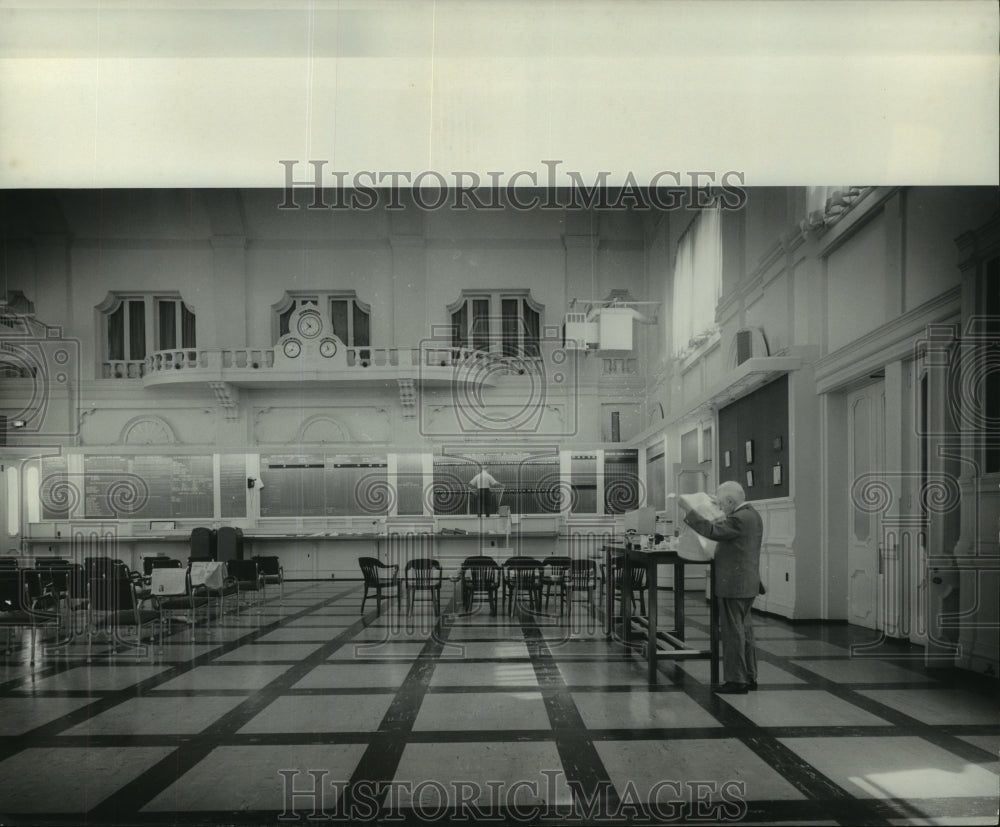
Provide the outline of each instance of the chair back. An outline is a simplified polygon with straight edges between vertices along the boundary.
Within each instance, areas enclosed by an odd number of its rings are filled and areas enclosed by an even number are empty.
[[[365,584],[369,586],[377,586],[379,579],[378,569],[384,565],[377,558],[365,557],[359,558],[359,565],[361,569]]]
[[[243,560],[244,541],[242,529],[230,526],[224,526],[218,529],[216,543],[216,560],[226,562],[232,560]]]
[[[0,572],[0,612],[18,611],[24,608],[24,584],[20,569],[2,568]]]
[[[575,587],[579,587],[588,588],[596,585],[596,561],[589,559],[572,560],[566,574],[567,580],[569,584]]]
[[[504,576],[507,583],[512,585],[516,583],[521,586],[533,584],[540,578],[543,569],[541,564],[536,558],[525,556],[516,556],[508,559],[504,564]]]
[[[86,576],[84,568],[81,564],[68,563],[61,567],[54,567],[47,569],[51,580],[52,590],[60,594],[65,594],[72,598],[84,598],[86,594]]]
[[[160,555],[153,557],[147,557],[143,559],[143,573],[146,577],[150,576],[153,569],[158,568],[177,568],[182,566],[181,561],[176,559],[171,558],[164,555]]]
[[[259,573],[257,562],[253,560],[231,560],[226,563],[226,567],[229,575],[239,581],[241,585],[240,588],[244,590],[248,589],[253,590],[258,587]]]
[[[106,578],[112,576],[116,567],[125,565],[121,560],[117,560],[106,556],[99,556],[95,557],[85,557],[83,563],[88,580],[94,578]]]
[[[111,577],[92,577],[88,579],[88,593],[91,609],[99,613],[113,613],[134,610],[137,604],[135,594],[134,586],[125,567],[114,569]]]
[[[493,558],[488,556],[473,556],[465,559],[462,564],[461,575],[463,582],[467,588],[471,588],[477,591],[492,591],[498,588],[501,578],[501,569]]]
[[[189,546],[190,555],[194,557],[206,557],[212,560],[216,560],[217,550],[217,536],[215,530],[204,527],[197,527],[192,530],[190,537]]]
[[[412,588],[432,588],[439,587],[442,581],[442,570],[438,560],[431,558],[420,558],[407,561],[405,569],[405,582]]]
[[[256,562],[261,573],[267,576],[278,576],[280,573],[280,561],[278,556],[255,556],[251,559]]]

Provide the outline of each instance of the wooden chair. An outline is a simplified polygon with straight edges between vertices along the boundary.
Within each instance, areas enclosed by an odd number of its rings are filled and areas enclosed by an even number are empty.
[[[542,561],[543,570],[541,580],[541,588],[544,598],[544,609],[548,610],[549,602],[553,589],[562,597],[564,596],[563,582],[572,560],[570,556],[549,556]]]
[[[581,591],[586,592],[588,599],[588,603],[591,609],[595,608],[595,592],[597,584],[597,566],[595,561],[591,559],[580,559],[571,561],[561,588],[561,599],[572,606],[573,593]]]
[[[505,562],[503,568],[503,578],[504,598],[509,614],[513,614],[517,605],[521,603],[523,596],[527,595],[529,610],[533,611],[540,608],[541,600],[541,581],[543,569],[541,564],[536,558],[524,556],[514,556]]]
[[[411,614],[417,593],[427,593],[431,601],[435,615],[440,615],[440,596],[443,574],[439,561],[432,558],[418,558],[407,562],[404,572],[404,578],[407,595],[407,615]]]
[[[461,592],[464,609],[467,613],[471,611],[475,596],[485,594],[488,600],[492,616],[497,615],[497,595],[501,584],[502,576],[500,567],[492,557],[486,556],[472,556],[465,559],[460,570]]]
[[[631,574],[631,605],[630,610],[634,612],[636,600],[640,602],[640,615],[646,615],[645,597],[647,589],[647,582],[646,569],[641,566],[631,566],[630,570]],[[623,568],[623,564],[620,558],[614,560],[612,567],[611,581],[608,587],[613,589],[616,599],[620,601],[621,595],[621,580]],[[601,573],[601,592],[603,595],[604,583],[607,577],[606,566],[602,563],[600,567]]]
[[[398,575],[399,566],[395,564],[385,564],[376,558],[368,557],[360,557],[359,562],[364,581],[364,593],[360,610],[363,615],[366,601],[372,593],[376,600],[376,611],[380,616],[380,608],[381,602],[395,596],[398,608],[401,601],[400,581]]]

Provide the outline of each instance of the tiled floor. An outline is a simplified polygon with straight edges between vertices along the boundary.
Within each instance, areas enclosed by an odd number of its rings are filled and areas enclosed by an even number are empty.
[[[439,623],[419,603],[413,618],[359,613],[361,588],[355,583],[289,583],[282,603],[273,595],[262,610],[229,615],[207,627],[181,627],[142,661],[99,644],[90,664],[80,646],[42,653],[30,667],[25,635],[0,665],[0,818],[4,823],[117,824],[270,823],[327,819],[347,823],[624,823],[945,824],[996,823],[1000,796],[1000,708],[997,682],[960,672],[925,670],[916,650],[898,643],[883,646],[878,657],[852,657],[850,645],[868,640],[870,632],[841,624],[795,624],[757,616],[760,689],[743,697],[712,694],[707,661],[661,662],[657,686],[647,685],[644,662],[605,638],[600,625],[576,611],[570,624],[546,616],[449,616]],[[706,639],[708,610],[699,593],[688,594],[689,638]],[[668,611],[673,595],[662,592],[661,613]]]

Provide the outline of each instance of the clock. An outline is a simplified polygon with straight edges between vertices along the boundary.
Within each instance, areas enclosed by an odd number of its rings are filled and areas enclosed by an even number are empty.
[[[337,354],[337,345],[335,341],[331,339],[323,339],[319,346],[319,351],[322,356],[327,358],[331,358]]]
[[[321,332],[322,326],[322,322],[318,314],[314,312],[309,312],[301,314],[297,323],[297,331],[305,338],[314,338]]]
[[[288,339],[283,346],[283,351],[286,357],[291,358],[297,358],[301,352],[301,343],[294,339]]]

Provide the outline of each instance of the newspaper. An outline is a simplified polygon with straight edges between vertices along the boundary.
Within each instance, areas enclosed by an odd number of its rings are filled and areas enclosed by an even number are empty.
[[[693,561],[706,562],[714,559],[717,543],[700,535],[689,526],[685,525],[678,539],[678,553],[682,558]],[[725,514],[703,491],[679,496],[679,501],[705,519],[711,521],[724,518]]]

